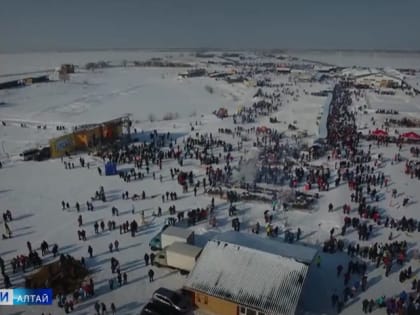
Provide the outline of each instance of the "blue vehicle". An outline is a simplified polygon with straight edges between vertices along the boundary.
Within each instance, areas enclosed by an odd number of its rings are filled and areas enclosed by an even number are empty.
[[[149,243],[149,246],[152,251],[154,251],[161,250],[162,248],[161,242],[161,238],[162,232],[170,225],[166,224],[165,224],[160,232],[153,237]]]

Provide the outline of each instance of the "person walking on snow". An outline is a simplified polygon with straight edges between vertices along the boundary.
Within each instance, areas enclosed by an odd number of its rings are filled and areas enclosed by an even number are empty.
[[[147,267],[149,264],[149,256],[146,252],[144,256],[145,264]]]
[[[119,243],[117,239],[116,241],[115,239],[114,244],[115,251],[119,251]]]
[[[122,277],[121,273],[118,273],[117,278],[118,283],[121,288],[122,285]]]
[[[89,244],[88,251],[89,257],[92,258],[93,256],[93,249]]]
[[[100,315],[100,305],[98,301],[97,301],[94,306],[95,311],[95,315]]]
[[[126,272],[124,272],[123,275],[123,283],[124,285],[127,284],[128,280],[128,277]]]
[[[106,314],[106,306],[102,301],[101,306],[101,314],[104,315]]]
[[[149,282],[153,282],[154,281],[153,276],[154,278],[154,272],[151,268],[148,273],[149,278]]]
[[[332,212],[333,210],[333,205],[331,202],[328,207],[328,212]]]
[[[116,307],[114,303],[112,302],[110,307],[111,309],[112,315],[115,315],[116,313]]]
[[[110,291],[111,290],[113,290],[114,286],[114,281],[112,278],[108,280],[109,284]]]

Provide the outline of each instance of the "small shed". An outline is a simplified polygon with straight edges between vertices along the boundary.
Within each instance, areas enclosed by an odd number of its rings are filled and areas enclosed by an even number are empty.
[[[173,244],[175,242],[181,242],[189,244],[194,244],[194,232],[188,229],[174,226],[170,226],[162,232],[161,239],[161,247],[164,248],[168,246]]]
[[[105,175],[108,176],[116,175],[118,173],[117,170],[117,164],[114,162],[107,162],[105,165]]]

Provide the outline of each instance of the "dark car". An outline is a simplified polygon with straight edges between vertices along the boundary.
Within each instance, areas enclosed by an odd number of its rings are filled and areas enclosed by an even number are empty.
[[[153,293],[152,298],[153,301],[162,304],[166,305],[172,309],[182,314],[188,313],[191,309],[191,304],[188,298],[180,293],[166,288],[161,287]]]
[[[22,159],[25,161],[35,160],[36,156],[39,154],[40,150],[38,149],[28,149],[21,153],[20,156],[24,158]]]
[[[49,146],[48,146],[40,149],[38,153],[36,154],[34,159],[37,161],[42,161],[50,159],[51,155],[51,150]]]
[[[147,303],[145,307],[141,311],[140,315],[178,315],[182,314],[173,309],[169,306],[155,301],[150,301],[152,302]]]

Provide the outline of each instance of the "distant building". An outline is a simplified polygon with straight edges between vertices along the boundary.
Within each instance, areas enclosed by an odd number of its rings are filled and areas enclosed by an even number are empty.
[[[302,82],[311,82],[313,81],[313,77],[312,73],[304,69],[292,69],[291,72],[291,76],[292,74],[293,78]]]
[[[233,232],[225,232],[208,242],[194,268],[188,277],[183,288],[192,294],[195,306],[210,313],[221,315],[288,315],[295,314],[309,268],[318,250],[300,245],[294,245],[263,238],[256,235]]]
[[[361,75],[354,78],[355,84],[356,85],[368,86],[372,88],[400,88],[402,85],[403,81],[399,78],[381,73],[373,73],[371,74]]]
[[[22,87],[38,83],[45,83],[50,81],[50,79],[48,75],[39,75],[41,76],[31,77],[27,77],[19,79],[15,79],[13,80],[0,82],[0,90],[3,89],[8,89]]]
[[[288,67],[277,67],[276,69],[278,73],[285,74],[289,74],[291,73],[291,69]]]
[[[70,74],[75,73],[75,66],[72,64],[62,64],[60,68],[60,71]]]
[[[75,66],[71,64],[62,64],[58,71],[59,80],[64,81],[68,81],[70,78],[70,74],[74,73],[75,71]]]
[[[204,69],[191,69],[186,72],[182,73],[179,74],[179,76],[183,78],[196,77],[205,76],[207,73],[208,72]]]
[[[328,79],[329,77],[330,76],[325,73],[321,72],[318,72],[314,74],[313,78],[315,81],[322,82]]]
[[[235,76],[226,77],[225,80],[226,82],[231,84],[234,83],[243,83],[247,81],[247,78],[244,77],[240,75],[233,75]]]
[[[314,70],[320,73],[331,73],[337,71],[338,68],[337,67],[329,66],[317,66],[313,68],[315,69]]]

